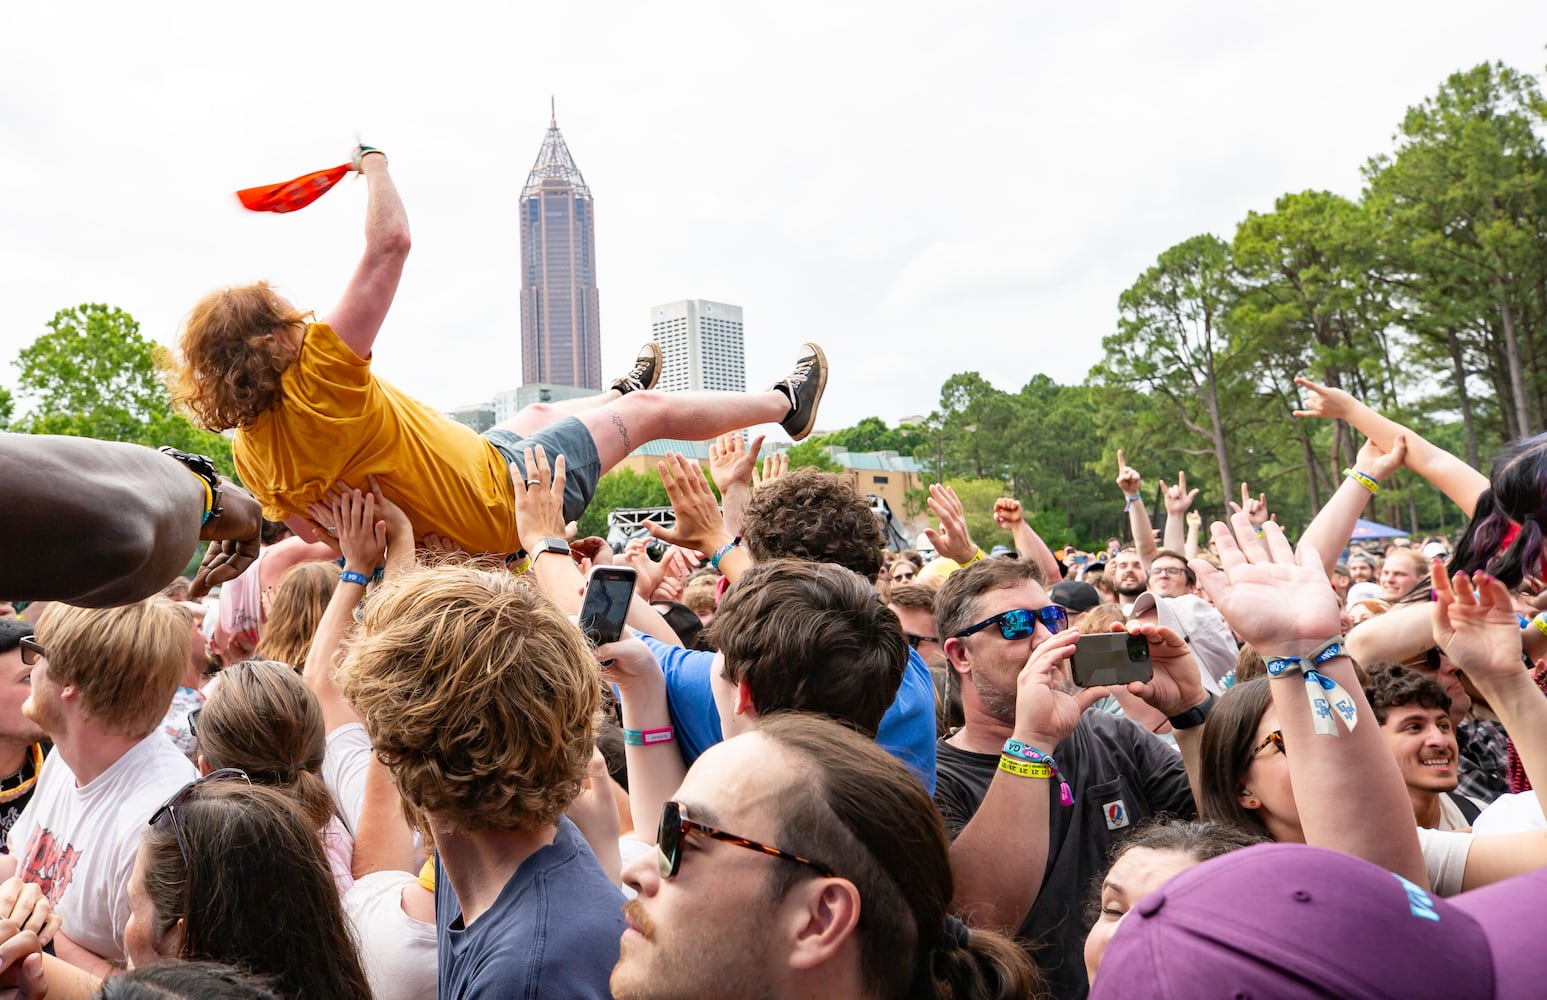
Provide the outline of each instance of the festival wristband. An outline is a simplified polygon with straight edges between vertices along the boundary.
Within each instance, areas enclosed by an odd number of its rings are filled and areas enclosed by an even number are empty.
[[[674,729],[670,726],[658,728],[642,730],[623,729],[624,745],[639,746],[646,746],[674,742]]]
[[[962,565],[970,565],[986,558],[986,555],[981,548],[977,548],[974,556]]]
[[[1344,477],[1355,481],[1373,495],[1378,493],[1381,487],[1379,482],[1368,474],[1352,468],[1345,468],[1342,473]]]
[[[1002,753],[1007,756],[1034,763],[1054,763],[1052,757],[1042,752],[1033,746],[1011,738],[1004,745]]]
[[[364,587],[370,579],[365,574],[351,570],[345,570],[340,575],[340,582],[345,583],[356,584]]]
[[[1012,738],[1006,741],[1002,751],[1000,768],[1022,776],[1049,777],[1057,777],[1060,783],[1060,800],[1063,806],[1074,805],[1074,798],[1067,781],[1051,756],[1043,753],[1031,745]],[[1048,768],[1048,774],[1023,772],[1017,768],[1022,765]],[[1014,764],[1018,767],[1008,767],[1007,764]]]
[[[710,564],[713,569],[718,570],[722,559],[734,549],[740,545],[742,540],[742,535],[738,534],[735,538],[721,546],[713,553],[710,560]]]
[[[1531,623],[1544,634],[1547,634],[1547,612],[1543,612],[1532,619]]]
[[[1132,496],[1125,496],[1125,501],[1124,512],[1130,511],[1134,504],[1142,502],[1142,494],[1136,494]]]
[[[1315,668],[1335,658],[1346,655],[1343,649],[1344,636],[1338,635],[1317,648],[1306,661],[1299,657],[1285,657],[1268,659],[1265,664],[1269,676],[1275,679],[1297,670],[1303,672],[1307,696],[1312,708],[1315,732],[1336,737],[1340,735],[1332,718],[1334,711],[1341,717],[1350,731],[1357,725],[1357,712],[1352,698],[1337,682],[1319,672]]]
[[[1000,770],[1023,777],[1050,779],[1054,776],[1055,772],[1052,767],[1044,763],[1035,763],[1017,759],[1007,756],[1001,756],[998,766]]]

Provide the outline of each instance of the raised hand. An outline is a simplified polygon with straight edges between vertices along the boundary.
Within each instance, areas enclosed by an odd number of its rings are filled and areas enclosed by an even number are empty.
[[[940,520],[938,529],[926,529],[925,533],[938,554],[964,565],[973,559],[977,552],[977,546],[971,539],[965,519],[964,508],[953,488],[939,484],[932,484],[929,489],[928,507]]]
[[[212,587],[234,579],[247,569],[257,557],[261,547],[261,504],[244,490],[222,477],[220,494],[222,513],[210,521],[201,535],[211,540],[190,588],[190,596],[195,599],[204,596]]]
[[[1132,635],[1143,635],[1148,642],[1153,670],[1150,682],[1133,682],[1127,685],[1128,691],[1169,717],[1180,715],[1201,704],[1208,697],[1201,680],[1200,665],[1187,642],[1175,632],[1154,622],[1133,621],[1127,624],[1126,631]],[[1121,629],[1122,625],[1114,625],[1113,631]]]
[[[1124,453],[1120,448],[1117,452],[1118,473],[1116,479],[1116,484],[1123,492],[1125,498],[1139,495],[1141,491],[1142,481],[1138,472],[1126,463]]]
[[[1479,570],[1470,579],[1463,572],[1447,579],[1443,562],[1437,559],[1431,564],[1431,582],[1433,586],[1432,625],[1435,642],[1473,681],[1505,678],[1526,672],[1521,655],[1521,632],[1507,588],[1498,580]]]
[[[762,467],[761,477],[755,480],[754,486],[758,486],[777,478],[786,473],[789,467],[789,457],[787,452],[780,451],[764,457]]]
[[[995,501],[993,509],[993,517],[995,522],[999,527],[1012,532],[1017,525],[1024,523],[1023,507],[1019,500],[1011,498],[1001,497]]]
[[[1184,471],[1179,471],[1175,485],[1167,486],[1162,479],[1160,483],[1164,496],[1164,505],[1168,516],[1185,516],[1191,507],[1199,491],[1196,487],[1189,492]]]
[[[1242,481],[1241,486],[1241,502],[1229,501],[1229,508],[1232,514],[1245,512],[1254,528],[1259,528],[1270,521],[1276,522],[1276,515],[1269,515],[1265,492],[1261,493],[1255,499],[1250,496],[1248,484]]]
[[[1073,655],[1080,633],[1071,628],[1045,639],[1033,652],[1017,677],[1014,736],[1051,755],[1055,746],[1071,734],[1084,710],[1109,693],[1106,687],[1073,688],[1068,678],[1068,660]]]
[[[1229,527],[1214,521],[1211,531],[1223,568],[1219,570],[1203,559],[1189,560],[1200,585],[1235,632],[1267,658],[1282,656],[1303,657],[1340,632],[1340,608],[1315,547],[1303,541],[1297,553],[1275,521],[1264,524],[1261,538],[1245,512],[1232,514]]]
[[[721,436],[709,446],[710,476],[722,495],[729,489],[740,487],[750,489],[759,453],[765,438],[760,434],[747,446],[739,432],[732,432]]]
[[[524,549],[532,552],[541,539],[549,537],[564,537],[566,524],[563,509],[566,468],[564,456],[556,455],[550,472],[545,449],[539,446],[523,449],[523,463],[527,472],[525,480],[515,462],[510,467],[514,491],[515,520],[518,536]]]
[[[1398,434],[1394,439],[1392,449],[1389,453],[1384,450],[1371,439],[1367,439],[1358,451],[1355,462],[1355,468],[1379,481],[1383,480],[1402,466],[1407,452],[1405,435]]]
[[[1351,415],[1362,405],[1352,395],[1341,389],[1323,386],[1303,377],[1295,377],[1294,384],[1305,391],[1302,408],[1292,411],[1294,416],[1349,420]]]
[[[676,528],[668,529],[654,522],[646,522],[645,527],[655,537],[664,541],[701,551],[712,552],[731,539],[726,531],[719,507],[703,471],[697,463],[677,453],[668,453],[664,460],[657,463],[657,468],[676,516]]]
[[[370,578],[383,563],[388,539],[386,522],[377,518],[374,494],[363,494],[358,490],[348,490],[335,497],[331,505],[331,513],[345,560],[345,570],[359,572]]]

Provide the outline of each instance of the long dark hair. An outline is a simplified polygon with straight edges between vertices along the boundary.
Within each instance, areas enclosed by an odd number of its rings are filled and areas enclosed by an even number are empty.
[[[1245,808],[1240,801],[1240,792],[1246,771],[1251,763],[1251,753],[1257,727],[1271,702],[1270,680],[1265,676],[1234,685],[1219,699],[1204,726],[1200,750],[1201,793],[1200,814],[1202,819],[1236,827],[1269,840],[1271,835],[1258,811]]]
[[[1024,952],[1003,935],[989,931],[948,930],[947,913],[954,890],[949,858],[949,840],[941,817],[918,779],[870,740],[828,718],[786,711],[769,717],[759,726],[758,734],[781,747],[804,773],[793,782],[783,803],[780,844],[821,859],[857,887],[863,904],[858,936],[861,969],[869,994],[889,1000],[1025,998],[1036,994],[1037,976]],[[778,899],[810,871],[790,865],[775,877],[772,893]]]
[[[1450,573],[1485,570],[1512,588],[1518,586],[1524,576],[1534,574],[1543,554],[1543,524],[1547,522],[1547,433],[1513,442],[1498,455],[1490,476],[1490,487],[1478,497],[1473,516],[1457,545],[1448,568]],[[1519,525],[1519,534],[1507,550],[1501,553],[1499,548],[1512,525]]]
[[[281,1000],[280,995],[272,991],[264,980],[223,964],[171,960],[115,974],[105,979],[94,1000]]]
[[[238,780],[198,785],[185,800],[146,832],[140,852],[146,892],[153,906],[158,939],[183,920],[179,958],[227,963],[269,979],[275,991],[294,1000],[370,1000],[370,990],[315,828],[282,792]]]

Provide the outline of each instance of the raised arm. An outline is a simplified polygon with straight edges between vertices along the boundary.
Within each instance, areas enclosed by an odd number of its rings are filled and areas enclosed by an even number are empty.
[[[351,704],[342,694],[333,681],[333,667],[341,641],[354,623],[354,610],[365,593],[366,583],[380,563],[388,543],[386,524],[376,518],[374,497],[349,490],[332,501],[332,515],[345,560],[344,570],[319,623],[303,669],[303,678],[316,695],[322,709],[325,731],[330,733],[343,726],[361,721]]]
[[[748,446],[743,441],[741,432],[732,432],[722,436],[710,446],[710,474],[720,492],[723,524],[726,532],[734,537],[740,534],[743,511],[751,496],[753,474],[765,436],[759,435]]]
[[[1395,449],[1395,440],[1399,434],[1406,439],[1407,454],[1404,464],[1444,493],[1469,517],[1473,514],[1478,496],[1488,488],[1488,478],[1456,456],[1434,445],[1412,430],[1381,415],[1342,389],[1323,386],[1298,376],[1294,383],[1305,391],[1304,408],[1293,411],[1296,417],[1315,417],[1344,420],[1388,453]]]
[[[625,754],[629,783],[629,801],[635,836],[645,843],[653,843],[662,806],[679,787],[686,772],[676,735],[666,738],[672,727],[665,679],[660,666],[648,647],[628,630],[618,642],[597,647],[596,654],[603,667],[602,678],[616,686],[625,734]]]
[[[1233,532],[1217,521],[1212,528],[1224,571],[1200,559],[1191,562],[1200,583],[1228,623],[1270,663],[1292,660],[1300,664],[1273,677],[1270,684],[1305,842],[1362,857],[1423,886],[1428,884],[1406,787],[1348,658],[1328,648],[1329,658],[1313,669],[1343,689],[1324,693],[1329,708],[1346,702],[1354,716],[1352,727],[1340,726],[1338,712],[1329,712],[1333,733],[1319,733],[1303,669],[1312,669],[1311,657],[1339,635],[1340,614],[1337,600],[1315,548],[1303,543],[1296,554],[1277,523],[1264,524],[1262,537],[1243,511],[1231,517]]]
[[[1434,642],[1455,662],[1497,715],[1511,738],[1528,775],[1539,776],[1532,782],[1539,804],[1547,813],[1547,698],[1536,685],[1521,658],[1520,633],[1508,590],[1497,580],[1479,572],[1469,579],[1464,573],[1447,580],[1443,564],[1436,560],[1430,568],[1435,600],[1431,605]],[[1468,855],[1461,888],[1469,889],[1547,866],[1547,829],[1527,833],[1475,837]]]
[[[1323,559],[1323,567],[1330,579],[1342,551],[1347,546],[1360,515],[1382,481],[1402,465],[1406,452],[1405,435],[1399,434],[1395,437],[1392,451],[1388,452],[1368,438],[1359,451],[1353,470],[1354,475],[1347,478],[1302,534],[1302,543],[1310,542]]]
[[[361,359],[370,358],[376,337],[394,299],[411,243],[406,212],[388,170],[387,157],[379,150],[361,146],[356,149],[355,168],[368,182],[364,253],[341,299],[325,317],[325,321],[351,350]]]
[[[1048,587],[1062,579],[1063,568],[1046,544],[1025,519],[1021,502],[1012,498],[1001,497],[994,503],[993,516],[997,525],[1011,533],[1018,553],[1022,559],[1035,562],[1041,565]]]
[[[951,845],[951,867],[956,880],[951,909],[970,925],[1014,932],[1038,898],[1047,861],[1051,794],[1057,794],[1057,779],[1028,778],[997,768],[980,805]],[[1105,687],[1083,688],[1069,694],[1068,662],[1080,634],[1070,628],[1046,639],[1034,650],[1017,678],[1014,739],[1047,755],[1074,731],[1082,712],[1108,693]],[[961,639],[947,639],[947,654]]]
[[[575,615],[579,613],[585,579],[573,559],[537,550],[539,540],[546,537],[564,537],[563,498],[566,474],[564,456],[555,457],[550,473],[545,449],[524,449],[525,468],[535,471],[535,478],[530,484],[522,480],[516,466],[510,467],[513,480],[517,532],[524,548],[534,553],[526,573],[544,595],[566,614]],[[635,591],[626,621],[631,626],[669,644],[680,645],[680,640],[665,620]]]
[[[669,454],[656,465],[676,516],[676,527],[668,529],[654,522],[646,522],[645,527],[655,538],[709,555],[713,564],[733,585],[753,563],[746,549],[727,527],[702,469],[697,462],[677,453]]]
[[[932,484],[929,488],[928,508],[939,518],[938,529],[926,529],[925,533],[938,554],[964,566],[983,557],[982,551],[972,539],[965,518],[964,506],[953,488],[942,484]]]
[[[1142,497],[1142,480],[1137,470],[1127,464],[1122,450],[1118,450],[1117,457],[1119,469],[1116,482],[1125,499],[1125,510],[1129,516],[1130,529],[1134,538],[1135,548],[1143,568],[1147,574],[1158,550],[1154,540],[1153,528]]]
[[[1198,492],[1197,488],[1188,491],[1185,471],[1178,470],[1176,484],[1169,486],[1161,479],[1160,484],[1167,517],[1164,529],[1163,548],[1171,552],[1184,553],[1187,542],[1187,533],[1184,526]]]

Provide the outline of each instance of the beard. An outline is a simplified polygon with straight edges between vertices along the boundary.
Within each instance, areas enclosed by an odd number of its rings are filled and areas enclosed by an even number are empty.
[[[992,681],[983,678],[980,671],[975,670],[968,675],[984,711],[997,721],[1013,727],[1015,720],[1016,694],[1013,688],[1005,691],[993,685]]]
[[[1146,591],[1147,585],[1142,579],[1137,581],[1124,583],[1114,583],[1115,589],[1119,596],[1126,598],[1133,599]]]
[[[769,975],[758,959],[767,950],[766,930],[745,914],[731,926],[720,924],[713,934],[676,932],[656,926],[637,899],[628,901],[623,909],[645,940],[629,937],[622,940],[619,959],[610,979],[610,989],[616,1000],[669,1000],[710,996],[738,1000],[770,1000],[774,994]]]

